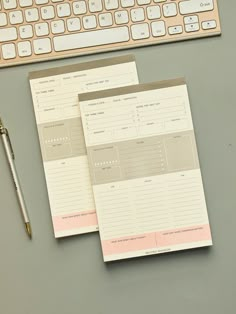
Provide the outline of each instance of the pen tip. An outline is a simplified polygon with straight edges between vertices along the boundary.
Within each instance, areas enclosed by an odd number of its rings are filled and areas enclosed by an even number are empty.
[[[27,222],[26,224],[25,222],[26,231],[28,235],[30,238],[31,239],[32,238],[32,234],[31,227],[29,222]]]

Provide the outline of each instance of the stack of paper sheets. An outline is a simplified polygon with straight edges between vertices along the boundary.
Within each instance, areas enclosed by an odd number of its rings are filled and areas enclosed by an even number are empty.
[[[133,56],[99,61],[100,68],[95,68],[96,63],[80,65],[74,70],[66,68],[55,71],[35,74],[31,75],[31,86],[49,196],[55,233],[56,237],[98,230],[97,217],[103,252],[104,261],[108,261],[212,245],[212,241],[193,126],[187,89],[184,78],[139,85]]]

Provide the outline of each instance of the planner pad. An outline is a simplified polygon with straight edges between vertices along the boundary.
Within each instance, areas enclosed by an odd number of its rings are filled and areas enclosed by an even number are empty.
[[[97,220],[89,173],[88,164],[80,114],[78,103],[78,93],[82,93],[86,92],[136,84],[138,83],[138,78],[134,56],[130,55],[121,57],[101,60],[30,73],[30,83],[36,120],[40,143],[51,211],[55,237],[60,237],[95,231],[98,230]]]
[[[206,246],[212,245],[211,235],[198,156],[186,84],[184,79],[178,79],[154,83],[124,87],[79,95],[80,106],[95,201],[97,212],[104,262],[108,261]]]

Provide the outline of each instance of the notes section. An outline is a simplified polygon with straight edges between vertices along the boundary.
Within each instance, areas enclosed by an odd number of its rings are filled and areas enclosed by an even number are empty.
[[[104,260],[108,261],[146,255],[212,245],[211,235],[194,132],[186,84],[183,79],[174,80],[114,89],[102,93],[98,92],[82,95],[80,98],[81,114],[84,131],[98,220]]]
[[[103,222],[100,227],[100,231],[103,232],[103,239],[106,240],[111,236],[115,238],[130,235],[141,234],[159,230],[175,229],[184,226],[207,224],[207,217],[205,199],[201,181],[201,177],[199,169],[190,171],[175,173],[159,176],[146,177],[145,179],[138,179],[122,181],[112,184],[105,184],[94,186],[95,193],[99,194],[99,198],[96,202],[99,209],[99,215]]]
[[[44,165],[49,196],[54,230],[58,237],[68,235],[72,232],[77,234],[91,231],[98,230],[96,214],[88,166],[88,160],[86,155],[82,156],[45,162]]]
[[[54,229],[55,237],[60,237],[95,231],[99,230],[98,229],[97,219],[89,172],[87,155],[79,107],[78,94],[81,93],[129,85],[138,83],[138,78],[134,56],[123,56],[123,57],[107,59],[69,66],[41,71],[30,74],[30,82],[36,119],[44,167]]]

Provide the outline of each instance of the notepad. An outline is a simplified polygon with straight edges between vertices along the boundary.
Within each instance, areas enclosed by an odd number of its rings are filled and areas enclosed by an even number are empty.
[[[78,103],[78,93],[82,93],[86,92],[136,84],[138,83],[138,78],[134,56],[130,55],[121,57],[101,60],[78,64],[36,72],[30,74],[30,83],[36,120],[41,149],[53,224],[55,237],[61,237],[90,232],[98,230],[97,220],[88,167],[88,163]]]
[[[213,245],[212,241],[197,150],[186,83],[184,79],[176,79],[161,82],[125,87],[79,95],[81,113],[88,155],[89,165],[98,218],[104,262],[122,259]]]

